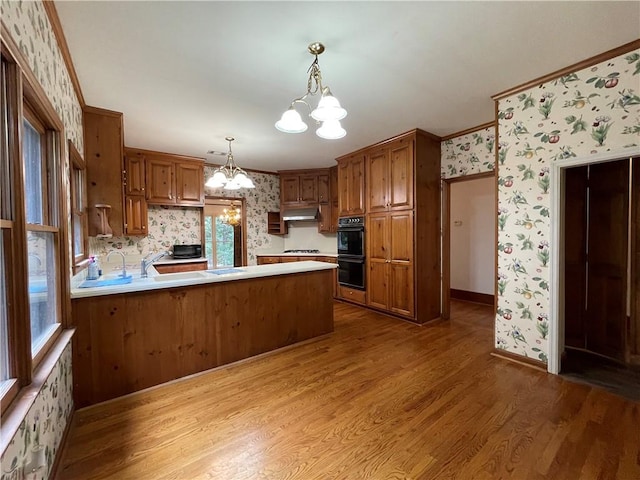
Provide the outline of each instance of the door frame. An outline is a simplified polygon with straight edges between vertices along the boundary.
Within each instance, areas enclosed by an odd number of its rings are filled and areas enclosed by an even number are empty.
[[[241,213],[242,217],[241,222],[242,252],[242,266],[247,266],[247,233],[246,210],[246,199],[243,197],[227,197],[213,196],[205,195],[205,205],[224,205],[229,206],[233,203],[236,204],[240,203]],[[205,240],[204,223],[204,206],[201,213],[201,236],[203,244]]]
[[[442,243],[441,247],[442,257],[442,293],[441,318],[447,320],[450,318],[450,313],[451,261],[451,249],[450,247],[451,235],[450,229],[451,225],[451,184],[456,183],[494,177],[497,181],[497,174],[495,169],[492,171],[441,179],[442,205]],[[494,216],[494,245],[497,245],[497,213]],[[495,266],[494,275],[497,271],[497,248],[494,248]],[[496,308],[497,292],[494,287],[494,312]],[[494,191],[496,198],[496,212],[497,212],[497,182],[496,187]]]
[[[564,175],[567,168],[630,158],[640,155],[640,148],[636,147],[629,149],[619,149],[586,157],[582,156],[562,161],[562,163],[551,163],[550,168],[550,232],[551,238],[549,250],[550,279],[549,298],[550,305],[549,326],[549,344],[547,371],[553,374],[559,374],[561,365],[561,356],[564,349],[564,297],[562,293],[564,289],[563,269],[564,265],[564,237],[563,233],[564,223]]]

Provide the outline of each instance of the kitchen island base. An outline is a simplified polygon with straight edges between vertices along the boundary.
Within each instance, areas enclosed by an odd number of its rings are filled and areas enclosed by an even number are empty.
[[[72,299],[73,315],[76,332],[73,342],[73,371],[75,406],[80,408],[243,359],[332,332],[333,328],[333,274],[330,269],[308,272],[171,288],[167,289]]]

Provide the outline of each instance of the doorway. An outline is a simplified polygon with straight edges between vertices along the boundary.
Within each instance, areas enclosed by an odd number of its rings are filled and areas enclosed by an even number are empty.
[[[613,390],[618,389],[624,394],[625,389],[640,392],[640,375],[629,367],[638,361],[637,295],[638,287],[638,201],[640,170],[640,158],[627,158],[598,163],[576,166],[564,169],[563,261],[562,270],[565,285],[561,290],[564,325],[564,354],[561,360],[560,372],[578,379],[599,384]]]
[[[203,210],[202,231],[204,254],[208,261],[208,269],[243,266],[247,264],[246,241],[246,210],[244,198],[234,198],[206,197]]]
[[[443,225],[442,254],[442,319],[448,319],[450,315],[450,303],[452,299],[475,302],[495,306],[496,250],[496,221],[495,209],[496,195],[495,172],[487,172],[443,180],[442,185]]]

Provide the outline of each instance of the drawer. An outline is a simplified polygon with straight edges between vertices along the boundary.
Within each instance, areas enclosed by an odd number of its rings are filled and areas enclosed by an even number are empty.
[[[357,303],[364,304],[366,303],[366,291],[351,288],[340,285],[338,288],[339,293],[339,297],[346,300]]]

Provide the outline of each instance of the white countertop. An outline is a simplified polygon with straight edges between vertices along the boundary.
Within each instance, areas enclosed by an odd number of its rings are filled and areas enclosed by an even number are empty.
[[[307,272],[326,270],[337,268],[336,264],[314,261],[295,262],[253,266],[236,267],[236,272],[218,275],[204,271],[198,271],[164,274],[159,274],[150,266],[148,278],[140,278],[139,272],[133,272],[133,279],[132,283],[121,285],[87,288],[71,288],[71,299],[145,291],[231,281]]]

